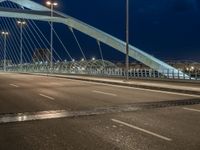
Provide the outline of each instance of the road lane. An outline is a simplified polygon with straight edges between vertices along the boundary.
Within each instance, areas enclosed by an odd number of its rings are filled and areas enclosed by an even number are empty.
[[[194,97],[178,95],[171,94],[165,93],[159,93],[151,91],[146,91],[134,89],[129,88],[129,89],[117,87],[106,86],[99,84],[63,79],[51,77],[39,76],[30,75],[10,74],[1,75],[0,81],[1,81],[0,89],[2,89],[2,91],[6,91],[6,93],[1,93],[4,99],[0,99],[1,102],[4,106],[3,102],[7,99],[15,99],[17,105],[21,104],[22,106],[25,101],[25,106],[29,106],[31,104],[32,106],[36,105],[37,106],[39,102],[48,105],[46,106],[50,105],[49,110],[56,109],[64,109],[69,108],[72,110],[83,110],[92,109],[100,107],[106,107],[122,105],[141,103],[153,102],[168,101],[172,101],[187,100],[194,99]],[[50,103],[46,101],[41,101],[41,98],[37,97],[38,93],[51,97],[52,100],[56,99],[55,103]],[[11,88],[6,85],[11,82],[21,86],[19,90]],[[98,94],[90,91],[101,91],[101,94]],[[59,107],[52,107],[52,104],[54,104]],[[116,97],[111,98],[111,94]],[[33,109],[33,111],[38,111],[38,109],[36,110]],[[45,111],[48,107],[44,109]],[[28,102],[31,100],[31,103]]]
[[[108,139],[112,141],[123,149],[130,149],[155,150],[167,150],[171,149],[176,150],[198,150],[200,146],[199,138],[200,136],[200,131],[199,127],[200,125],[200,121],[199,114],[184,110],[180,107],[175,107],[171,108],[167,108],[147,110],[125,113],[121,113],[109,114],[106,116],[99,117],[98,120],[99,120],[95,127],[91,128],[91,132],[98,134],[103,137]],[[152,131],[158,135],[162,135],[173,140],[169,142],[164,140],[159,140],[159,138],[141,132],[136,130],[127,128],[126,124],[117,124],[109,119],[113,119],[121,121],[124,123],[128,123],[131,127],[133,125],[140,128],[140,129],[144,129],[148,131]]]
[[[121,150],[111,142],[104,139],[95,134],[89,133],[90,127],[87,123],[83,123],[79,120],[67,119],[58,119],[54,120],[47,120],[31,122],[15,123],[0,125],[0,149],[3,150],[67,150],[106,150]]]
[[[91,150],[95,149],[108,150],[112,149],[135,150],[170,150],[168,149],[177,150],[199,150],[199,139],[200,135],[199,128],[200,123],[196,115],[191,118],[191,113],[179,108],[167,108],[163,109],[158,109],[139,112],[108,114],[97,116],[89,116],[74,118],[65,118],[49,120],[35,121],[10,124],[0,124],[0,133],[4,136],[0,136],[0,143],[5,143],[0,145],[0,149],[18,149],[23,150],[32,148],[33,149],[42,149],[46,148],[50,150],[54,149],[58,150],[63,149],[73,149],[71,150],[84,149]],[[110,119],[112,118],[117,118],[117,120],[123,120],[143,129],[148,129],[148,131],[153,131],[159,135],[164,135],[173,139],[173,140],[169,142],[136,130],[130,129],[123,125],[114,123]],[[182,118],[184,114],[185,118]]]

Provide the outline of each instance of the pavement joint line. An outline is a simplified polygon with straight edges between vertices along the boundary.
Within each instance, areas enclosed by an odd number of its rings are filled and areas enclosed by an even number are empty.
[[[14,84],[10,84],[10,86],[16,87],[20,87],[18,85]]]
[[[43,111],[39,112],[25,113],[10,114],[0,115],[0,124],[11,123],[19,122],[34,121],[39,120],[52,119],[56,119],[60,118],[69,117],[71,116],[71,114],[65,110],[56,110],[52,111]]]
[[[188,108],[184,107],[183,109],[185,110],[197,112],[200,112],[200,110],[198,109]]]
[[[63,110],[50,110],[46,111],[30,112],[14,113],[0,114],[0,124],[10,123],[21,122],[32,121],[41,120],[54,119],[65,118],[76,117],[100,115],[111,114],[116,113],[129,112],[133,112],[143,110],[139,107],[141,106],[130,106],[124,105],[126,106],[114,107],[103,107],[97,108],[90,110],[75,111]]]
[[[112,96],[118,96],[116,94],[104,92],[95,90],[94,90],[91,92],[95,93],[107,95]]]
[[[144,129],[133,125],[127,123],[116,119],[111,119],[111,121],[112,121],[119,124],[124,125],[128,127],[132,128],[136,130],[139,130],[140,131],[148,134],[156,137],[170,142],[171,140],[172,142],[172,139],[158,134]]]
[[[55,98],[42,94],[38,94],[41,96],[51,100],[55,100]]]

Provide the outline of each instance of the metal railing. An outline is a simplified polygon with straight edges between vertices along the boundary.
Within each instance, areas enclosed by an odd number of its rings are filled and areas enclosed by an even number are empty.
[[[70,68],[64,65],[54,65],[51,69],[49,65],[39,64],[29,64],[27,65],[23,65],[22,67],[18,65],[8,66],[6,70],[8,72],[12,72],[31,73],[46,73],[65,74],[84,75],[98,76],[105,77],[117,77],[122,78],[126,76],[126,70],[123,68],[88,68],[72,67]],[[153,79],[151,78],[158,79],[165,79],[184,80],[199,80],[200,82],[200,70],[189,71],[182,74],[183,71],[177,72],[173,70],[166,70],[160,71],[163,73],[160,73],[154,70],[150,69],[130,69],[128,73],[130,79],[131,78],[138,78]],[[3,72],[3,67],[0,67],[0,71],[1,69]]]

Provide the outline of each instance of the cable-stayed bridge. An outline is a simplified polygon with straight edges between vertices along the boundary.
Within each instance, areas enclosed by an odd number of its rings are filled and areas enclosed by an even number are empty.
[[[1,31],[0,46],[0,150],[28,150],[34,149],[63,150],[67,149],[74,150],[104,150],[119,149],[128,150],[132,149],[149,150],[159,150],[178,149],[185,150],[192,149],[197,150],[200,146],[199,137],[200,139],[200,122],[199,118],[200,108],[200,85],[198,80],[200,74],[191,75],[198,66],[194,64],[186,66],[186,73],[169,65],[158,59],[133,46],[129,45],[130,51],[129,56],[151,68],[147,70],[130,69],[128,73],[129,77],[145,77],[139,80],[135,78],[125,82],[119,78],[108,78],[108,76],[127,77],[126,71],[124,67],[111,62],[106,55],[105,47],[109,46],[112,52],[125,54],[126,44],[125,42],[113,36],[72,17],[56,11],[51,8],[57,4],[49,2],[51,9],[30,0],[0,0],[0,26]],[[198,79],[194,81],[170,80],[157,80],[153,79],[147,80],[148,77],[155,77],[179,79]],[[81,39],[86,37],[93,41],[93,45],[88,46],[93,50],[94,58],[89,52],[85,45],[89,43]],[[82,74],[89,74],[89,76]],[[104,77],[97,77],[99,75]]]
[[[1,43],[2,50],[0,54],[2,62],[2,70],[6,71],[25,72],[56,72],[63,73],[90,72],[97,73],[112,72],[114,68],[114,73],[122,75],[125,74],[122,69],[117,68],[114,64],[109,61],[104,60],[104,56],[102,50],[102,44],[107,45],[120,52],[126,54],[126,44],[125,42],[90,25],[60,12],[52,10],[44,6],[30,0],[0,0],[1,7],[0,10],[1,22],[2,34]],[[131,45],[129,47],[130,51],[129,56],[146,65],[156,72],[156,76],[166,76],[170,78],[177,76],[180,78],[188,78],[190,77],[181,71],[148,54],[145,52]],[[80,61],[76,61],[67,48],[65,42],[58,34],[56,30],[52,26],[52,22],[63,24],[69,29],[80,51],[82,58]],[[76,34],[77,31],[87,35],[88,36],[93,38],[97,44],[99,50],[100,58],[98,59],[92,58],[88,59],[83,48],[82,44]],[[62,47],[63,53],[53,48],[52,41],[49,41],[37,23],[38,22],[47,22],[46,25],[48,29],[52,28],[51,36],[54,35],[59,43]],[[146,71],[144,74],[152,74]],[[8,35],[2,33],[7,33]],[[109,68],[110,70],[105,70]],[[6,32],[10,31],[10,33]]]

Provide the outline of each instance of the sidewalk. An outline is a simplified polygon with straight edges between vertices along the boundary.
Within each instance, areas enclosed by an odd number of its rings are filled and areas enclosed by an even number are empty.
[[[134,79],[130,79],[130,81],[124,81],[120,79],[110,78],[97,77],[87,76],[68,75],[64,75],[52,74],[47,76],[63,78],[72,79],[86,81],[102,83],[108,84],[112,84],[116,85],[133,87],[149,89],[158,90],[169,91],[174,92],[178,92],[188,94],[193,94],[200,95],[200,83],[198,82],[187,82],[189,83],[182,81],[184,82],[178,82],[171,80],[172,81],[152,80],[146,80]],[[44,75],[46,76],[48,75],[46,74],[38,74],[37,72],[37,75]]]

